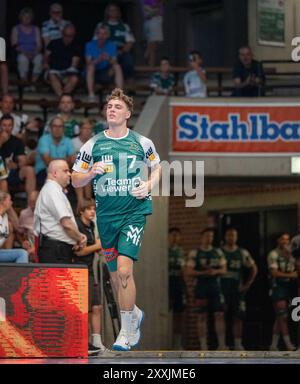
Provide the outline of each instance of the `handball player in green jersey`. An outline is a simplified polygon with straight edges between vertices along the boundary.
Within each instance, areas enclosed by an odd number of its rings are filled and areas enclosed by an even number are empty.
[[[152,200],[150,192],[159,181],[161,170],[159,156],[151,140],[127,128],[127,121],[133,112],[133,100],[124,94],[121,89],[116,88],[107,98],[107,107],[106,112],[108,128],[93,137],[83,145],[73,167],[72,181],[74,188],[83,187],[92,180],[96,202],[96,208],[97,224],[103,249],[106,259],[117,294],[121,315],[121,330],[112,348],[114,350],[127,351],[138,344],[140,337],[140,327],[145,314],[135,305],[136,295],[136,289],[133,274],[133,262],[137,261],[147,215],[152,214]]]

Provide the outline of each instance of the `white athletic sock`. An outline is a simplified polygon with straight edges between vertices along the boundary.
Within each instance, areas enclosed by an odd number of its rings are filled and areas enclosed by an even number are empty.
[[[121,317],[121,329],[129,333],[131,332],[131,326],[133,314],[133,311],[120,311]]]
[[[95,347],[103,349],[105,349],[105,348],[102,342],[101,335],[99,334],[92,334],[92,343]]]
[[[280,335],[278,334],[273,334],[272,338],[272,342],[271,347],[273,348],[277,348]]]
[[[284,335],[283,338],[284,342],[286,346],[289,350],[293,349],[294,346],[293,345],[290,339],[289,335]]]
[[[200,340],[200,344],[201,350],[208,350],[206,337],[201,337]]]
[[[226,347],[225,334],[221,333],[220,333],[217,338],[218,338],[218,347],[224,349]]]
[[[242,343],[242,339],[240,338],[234,338],[234,344],[236,348],[243,348]]]

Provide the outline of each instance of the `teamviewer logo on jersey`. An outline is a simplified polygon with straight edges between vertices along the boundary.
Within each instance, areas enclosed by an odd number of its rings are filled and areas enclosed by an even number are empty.
[[[143,229],[143,227],[142,227],[139,229],[138,227],[134,227],[131,225],[129,226],[130,230],[127,233],[127,238],[126,240],[127,242],[131,240],[134,245],[138,246],[140,241],[141,235],[141,233]]]
[[[2,38],[0,38],[0,62],[2,61],[6,61],[6,43],[4,39]]]
[[[5,322],[6,320],[6,303],[4,298],[0,297],[0,322]]]

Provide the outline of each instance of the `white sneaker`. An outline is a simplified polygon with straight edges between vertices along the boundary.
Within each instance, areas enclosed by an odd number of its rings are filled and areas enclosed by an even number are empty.
[[[129,351],[131,348],[129,340],[128,335],[122,328],[115,342],[112,347],[112,350],[119,351]]]
[[[141,329],[140,329],[143,322],[145,315],[143,310],[138,309],[138,313],[137,317],[134,313],[131,326],[131,331],[128,338],[130,343],[130,346],[133,347],[137,346],[140,340],[141,334]]]
[[[279,350],[277,346],[271,345],[269,350],[272,351],[279,351]]]

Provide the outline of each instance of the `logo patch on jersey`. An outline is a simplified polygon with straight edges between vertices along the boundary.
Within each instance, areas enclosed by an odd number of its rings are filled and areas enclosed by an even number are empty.
[[[111,155],[102,155],[101,157],[102,161],[105,165],[104,170],[105,168],[105,172],[109,173],[113,172],[114,167],[113,164],[113,156]]]
[[[82,169],[88,169],[89,165],[86,163],[82,163],[81,166]]]
[[[81,161],[82,161],[88,165],[89,165],[90,161],[91,163],[92,157],[92,156],[88,154],[84,151],[81,156]],[[83,166],[82,168],[84,168]]]
[[[149,159],[151,161],[155,160],[155,155],[154,155],[152,147],[150,147],[146,153],[146,159]]]

